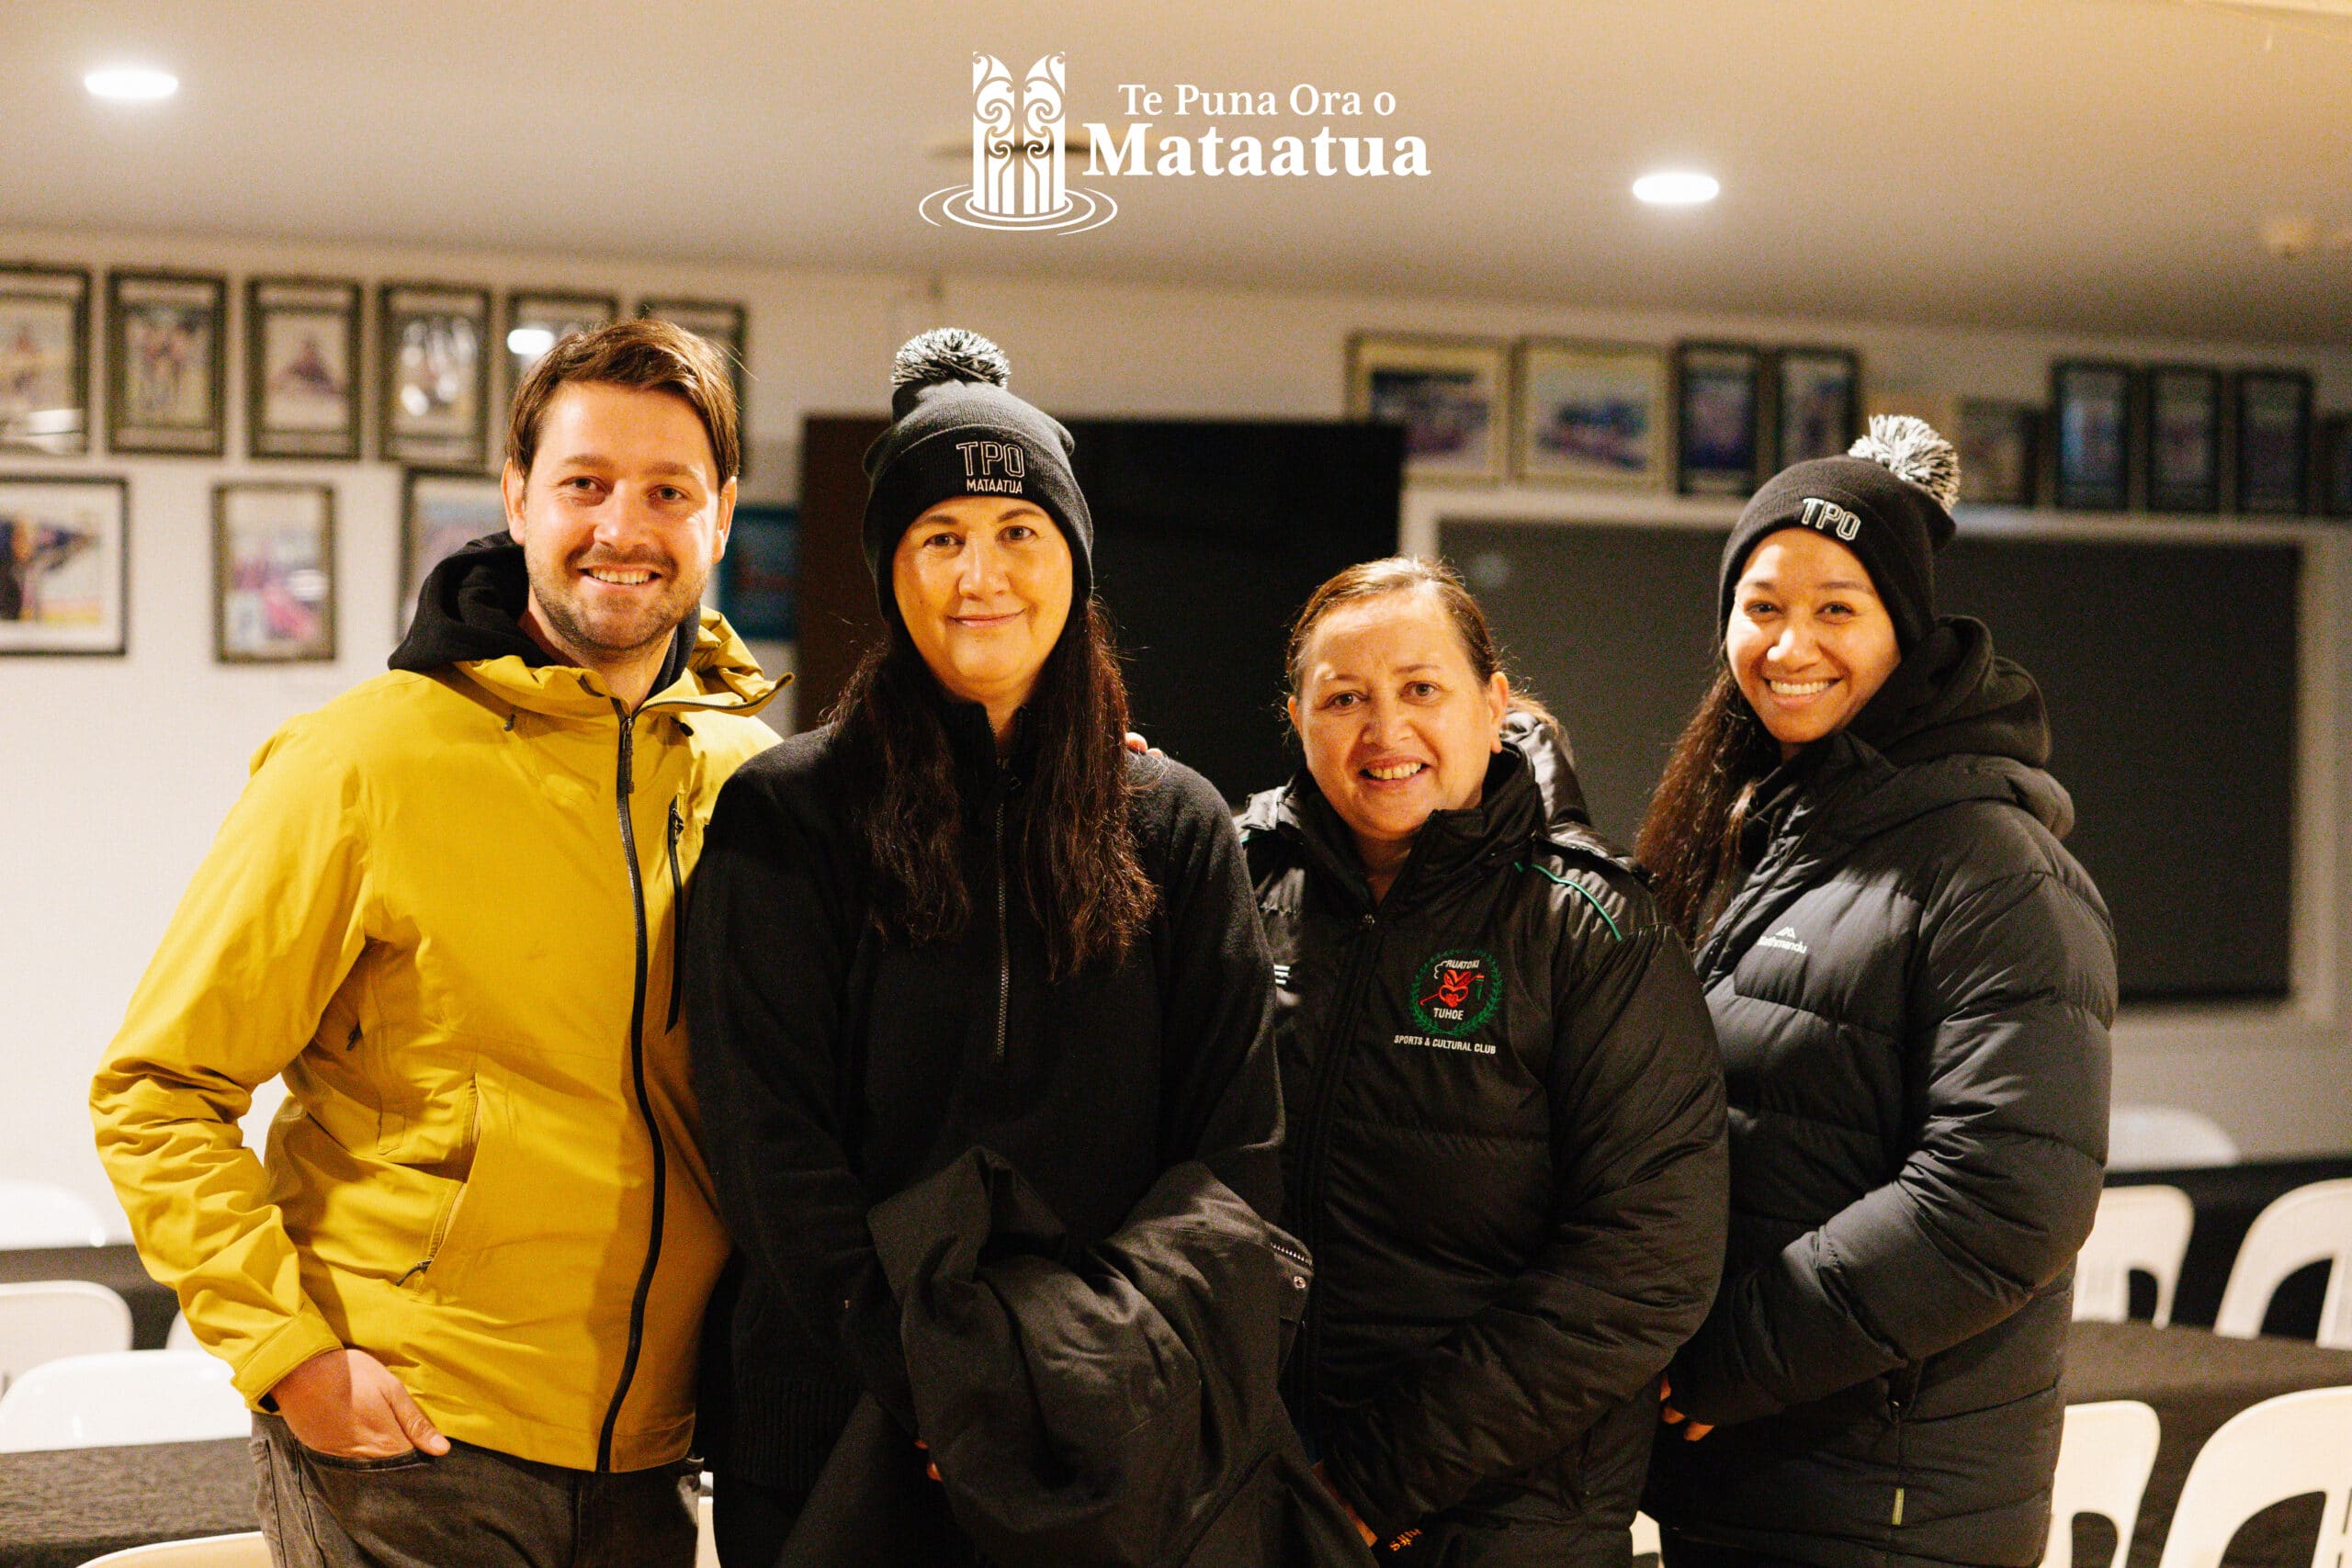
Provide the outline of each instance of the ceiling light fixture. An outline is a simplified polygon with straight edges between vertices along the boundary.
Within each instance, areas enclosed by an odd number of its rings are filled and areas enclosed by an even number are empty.
[[[168,72],[144,67],[113,67],[90,72],[83,78],[86,90],[100,99],[118,102],[153,102],[171,97],[178,91],[178,79]]]
[[[1662,171],[1642,175],[1632,184],[1632,193],[1638,200],[1652,206],[1696,206],[1714,199],[1720,191],[1719,182],[1708,175],[1691,171]]]

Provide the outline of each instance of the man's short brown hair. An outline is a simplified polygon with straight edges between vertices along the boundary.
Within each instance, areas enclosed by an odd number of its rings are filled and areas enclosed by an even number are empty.
[[[723,352],[701,337],[664,320],[643,318],[613,322],[591,331],[566,335],[544,355],[514,391],[505,454],[526,477],[536,454],[541,420],[558,390],[567,383],[603,383],[638,389],[669,391],[684,399],[694,409],[707,434],[721,484],[740,476],[741,450],[737,394]]]

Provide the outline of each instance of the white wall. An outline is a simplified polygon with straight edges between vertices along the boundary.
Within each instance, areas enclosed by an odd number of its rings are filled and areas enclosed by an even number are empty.
[[[379,671],[393,638],[400,474],[387,463],[267,463],[93,456],[83,459],[0,458],[0,473],[85,471],[128,477],[131,491],[131,596],[127,658],[0,660],[0,865],[7,868],[0,910],[1,1174],[57,1179],[113,1206],[89,1143],[85,1084],[181,889],[241,784],[247,756],[280,720]],[[751,308],[751,498],[789,496],[802,415],[882,409],[890,351],[911,332],[949,321],[984,331],[1007,346],[1023,395],[1068,415],[1336,416],[1341,412],[1345,337],[1358,329],[1671,338],[1696,334],[1849,344],[1861,352],[1871,390],[2041,398],[2050,358],[2069,353],[2303,366],[2318,374],[2322,407],[2352,404],[2352,354],[2200,343],[2127,342],[1457,301],[1109,287],[972,276],[940,280],[507,254],[0,231],[0,256],[81,265],[308,273],[376,280],[414,278],[740,299]],[[2119,1031],[2119,1094],[2204,1105],[2256,1154],[2352,1149],[2352,1043],[2339,1002],[2317,1016],[2140,1019]],[[317,479],[337,487],[340,659],[293,671],[218,666],[211,661],[209,508],[213,482],[244,477]],[[2339,834],[2320,876],[2328,931],[2352,930],[2352,884]],[[2318,642],[2327,712],[2352,703],[2352,638]],[[2336,550],[2322,606],[2331,625],[2352,619],[2352,575]],[[2352,998],[2352,942],[2328,942],[2332,996]],[[2315,807],[2344,822],[2352,807],[2340,777]],[[243,412],[232,354],[232,417]]]

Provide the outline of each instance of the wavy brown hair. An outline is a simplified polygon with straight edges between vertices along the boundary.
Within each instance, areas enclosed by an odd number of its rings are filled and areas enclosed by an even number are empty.
[[[1303,688],[1307,648],[1315,630],[1330,614],[1346,605],[1395,593],[1423,591],[1434,595],[1450,619],[1471,666],[1482,684],[1500,671],[1510,681],[1500,647],[1483,611],[1452,566],[1441,559],[1397,556],[1351,565],[1325,581],[1310,595],[1293,624],[1284,649],[1286,694],[1296,697]],[[1532,694],[1511,683],[1510,706],[1559,731],[1560,722]]]
[[[1125,956],[1153,911],[1158,894],[1140,863],[1127,807],[1131,775],[1124,742],[1130,715],[1114,631],[1102,601],[1091,597],[1049,654],[1022,716],[1024,746],[1034,760],[1017,839],[1008,845],[1007,891],[1016,891],[1043,929],[1051,979]],[[902,628],[894,627],[888,640],[861,661],[828,717],[837,728],[853,825],[871,874],[870,919],[883,938],[917,946],[956,941],[968,929],[975,912],[960,858],[962,803],[937,681]]]
[[[1668,919],[1695,948],[1736,881],[1742,835],[1758,783],[1781,764],[1779,749],[1739,690],[1727,664],[1718,660],[1713,681],[1678,740],[1637,836],[1635,856],[1652,875],[1657,901]]]

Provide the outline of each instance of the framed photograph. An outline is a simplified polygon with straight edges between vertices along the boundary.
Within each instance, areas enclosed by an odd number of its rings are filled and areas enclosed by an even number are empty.
[[[1657,348],[1643,345],[1529,340],[1516,351],[1513,468],[1519,479],[1546,482],[1662,490],[1668,472],[1668,409],[1666,355]]]
[[[2053,501],[2063,509],[2121,512],[2129,507],[2133,450],[2132,372],[2129,366],[2109,362],[2059,361],[2052,366],[2051,402],[2054,430]]]
[[[1964,504],[2029,507],[2034,503],[2038,467],[2041,411],[2030,404],[1991,400],[1963,400],[1959,403],[1955,441],[1961,463],[1961,502]]]
[[[2300,514],[2308,510],[2312,399],[2312,378],[2301,371],[2254,370],[2238,373],[2235,387],[2236,510],[2246,514]]]
[[[0,267],[0,450],[29,451],[57,456],[81,455],[88,450],[89,350],[91,274],[83,269],[26,265]]]
[[[1809,459],[1843,455],[1860,433],[1860,394],[1859,357],[1850,351],[1815,347],[1788,347],[1774,354],[1778,467]]]
[[[454,468],[481,468],[487,466],[485,436],[489,388],[490,293],[484,288],[423,284],[386,284],[380,288],[379,453],[386,460]]]
[[[335,655],[335,606],[333,489],[328,485],[243,482],[214,486],[214,615],[216,660],[225,663],[276,663],[333,660]]]
[[[738,400],[739,424],[748,432],[749,421],[746,402],[748,352],[748,317],[746,308],[740,303],[686,299],[685,298],[640,298],[636,313],[640,317],[653,317],[669,321],[706,339],[722,351],[730,366]],[[748,440],[745,444],[748,467]]]
[[[1407,481],[1497,481],[1503,478],[1510,350],[1499,341],[1357,334],[1348,344],[1348,407],[1351,418],[1400,425],[1404,430]]]
[[[1678,346],[1673,356],[1677,420],[1677,488],[1684,494],[1745,496],[1753,492],[1759,481],[1762,453],[1761,391],[1762,353],[1751,345],[1690,342]]]
[[[361,454],[360,390],[362,289],[357,282],[299,277],[254,277],[245,286],[247,453],[256,458],[357,458]]]
[[[800,526],[797,507],[793,505],[741,505],[736,509],[727,549],[718,567],[717,606],[739,636],[751,642],[796,641]]]
[[[0,476],[0,654],[123,654],[127,643],[128,485],[120,478],[58,477]]]
[[[107,278],[107,423],[109,449],[125,453],[220,456],[225,447],[226,279],[217,275],[115,271]]]
[[[2221,509],[2222,378],[2218,371],[2196,367],[2160,365],[2147,370],[2148,434],[2144,493],[2146,509],[2155,512],[2213,513]]]
[[[2323,421],[2320,438],[2321,457],[2322,512],[2331,517],[2352,517],[2352,415],[2335,414]]]
[[[499,479],[476,471],[444,471],[411,468],[404,477],[401,570],[395,624],[403,636],[412,617],[418,591],[434,567],[464,545],[485,535],[505,533],[507,525]]]
[[[510,389],[519,386],[534,366],[560,340],[571,333],[594,330],[618,318],[619,305],[616,296],[550,290],[517,290],[507,295],[503,335]]]

